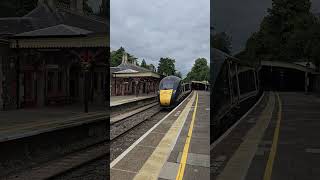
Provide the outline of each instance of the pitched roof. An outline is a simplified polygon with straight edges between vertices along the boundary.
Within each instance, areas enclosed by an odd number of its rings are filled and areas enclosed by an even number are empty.
[[[151,72],[151,70],[145,68],[129,63],[122,63],[118,66],[116,67],[119,68],[120,71],[126,70],[130,69],[133,70],[140,72]]]
[[[55,26],[50,27],[27,32],[21,33],[14,36],[17,37],[32,37],[53,36],[71,36],[86,35],[90,34],[93,32],[83,29],[66,25],[62,24],[60,24]]]
[[[30,31],[35,29],[35,25],[33,21],[33,18],[25,17],[10,17],[8,18],[0,18],[0,34],[3,35],[10,35],[19,33],[27,31]]]
[[[116,73],[136,73],[140,72],[132,69],[126,69],[124,70],[123,70],[115,72]]]
[[[26,15],[22,17],[0,18],[0,35],[10,35],[22,33],[55,26],[63,24],[70,27],[74,27],[72,31],[79,31],[78,27],[79,28],[87,31],[91,31],[93,33],[107,33],[109,28],[108,21],[103,19],[95,16],[89,16],[67,10],[63,9],[52,9],[45,4],[41,4],[33,10]],[[64,31],[67,29],[59,27],[60,33],[67,32],[65,33],[70,33],[70,31]]]

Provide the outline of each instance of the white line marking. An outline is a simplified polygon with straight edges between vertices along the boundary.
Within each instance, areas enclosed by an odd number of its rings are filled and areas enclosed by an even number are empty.
[[[248,116],[249,112],[250,114],[251,112],[261,101],[265,94],[264,91],[262,95],[260,98],[254,105],[254,106],[251,107],[248,112],[243,115],[234,125],[230,128],[221,136],[214,142],[210,145],[210,151],[214,149],[213,148],[219,144],[225,137],[227,137],[232,130],[247,116]]]
[[[168,117],[177,109],[188,99],[189,100],[191,99],[189,98],[192,93],[192,91],[188,96],[188,97],[184,99],[181,103],[168,114],[156,124],[150,129],[142,136],[136,141],[127,149],[120,155],[110,163],[110,168],[112,168],[120,161],[138,144],[148,135],[159,125]]]

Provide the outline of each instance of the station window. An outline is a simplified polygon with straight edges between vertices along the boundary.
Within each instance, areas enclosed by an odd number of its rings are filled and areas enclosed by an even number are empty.
[[[51,92],[53,88],[53,84],[54,72],[48,72],[48,92]]]

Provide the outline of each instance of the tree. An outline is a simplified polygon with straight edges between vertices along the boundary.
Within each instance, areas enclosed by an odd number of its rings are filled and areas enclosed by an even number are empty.
[[[245,52],[241,53],[242,57],[252,61],[263,60],[270,60],[295,61],[298,59],[311,58],[310,55],[314,49],[315,41],[319,41],[319,39],[315,39],[314,36],[315,31],[310,29],[316,29],[316,24],[319,24],[317,18],[310,12],[311,4],[310,0],[273,0],[272,8],[268,10],[268,14],[261,23],[259,31],[253,34],[248,40],[246,44]]]
[[[102,0],[98,14],[97,14],[98,16],[106,18],[109,17],[110,13],[110,0]]]
[[[214,34],[211,42],[211,46],[213,46],[213,47],[222,51],[228,54],[231,54],[231,37],[229,36],[224,32],[222,32]]]
[[[83,9],[85,13],[89,14],[93,14],[93,10],[88,3],[88,0],[84,0],[83,3]]]
[[[0,17],[20,17],[25,15],[34,9],[37,5],[37,0],[11,0],[9,1],[0,1],[0,9],[1,9],[0,13]]]
[[[111,56],[110,66],[113,67],[120,65],[122,61],[123,54],[125,53],[125,49],[122,47],[121,46],[118,50],[114,51],[112,51],[110,55],[111,55],[110,58]]]
[[[192,68],[190,72],[188,73],[186,78],[184,79],[187,81],[193,81],[191,80],[200,81],[209,81],[210,75],[210,71],[209,67],[205,58],[199,58],[195,60],[195,63]]]
[[[147,68],[152,71],[155,72],[156,70],[155,66],[152,64],[147,65],[148,67]]]
[[[175,60],[171,58],[160,58],[158,68],[158,70],[157,70],[159,74],[164,74],[168,76],[170,75],[174,75],[176,70],[175,69]]]
[[[180,71],[176,71],[175,73],[175,77],[176,76],[180,78],[182,78],[182,73]]]
[[[149,68],[148,67],[145,60],[143,59],[141,63],[141,67],[145,68]]]
[[[137,58],[134,56],[128,53],[127,52],[128,58],[128,62],[130,63],[134,63],[135,61],[135,65],[139,66],[138,58]]]
[[[128,62],[131,63],[135,62],[135,65],[139,66],[139,64],[136,57],[126,52],[124,48],[122,47],[121,46],[118,50],[114,51],[111,52],[111,55],[110,66],[113,67],[120,65],[122,61],[122,56],[123,58],[124,53],[127,53],[128,58]]]
[[[137,66],[140,66],[138,61],[137,58],[134,57],[134,58],[133,62],[131,59],[131,63],[135,62],[136,67]],[[130,63],[129,59],[128,57],[128,60]]]

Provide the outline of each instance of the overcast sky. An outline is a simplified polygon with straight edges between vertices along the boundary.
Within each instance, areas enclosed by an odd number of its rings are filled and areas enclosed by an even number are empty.
[[[245,43],[252,33],[258,31],[260,23],[265,15],[267,15],[267,8],[271,7],[272,4],[272,0],[218,0],[214,0],[212,4],[213,8],[211,22],[213,23],[215,30],[219,32],[224,31],[231,35],[232,39],[233,53],[236,53],[240,51],[245,47]],[[320,0],[312,0],[313,4],[312,11],[315,12],[320,12]]]
[[[111,0],[110,5],[111,14],[110,21],[110,27],[111,49],[116,50],[122,46],[131,54],[136,56],[140,60],[145,59],[149,65],[151,63],[157,67],[160,57],[170,57],[176,59],[176,69],[184,75],[189,72],[196,58],[203,57],[207,59],[209,65],[209,60],[210,38],[209,34],[210,30],[210,0],[204,0],[189,1],[183,0],[163,0],[159,1],[151,0]]]

